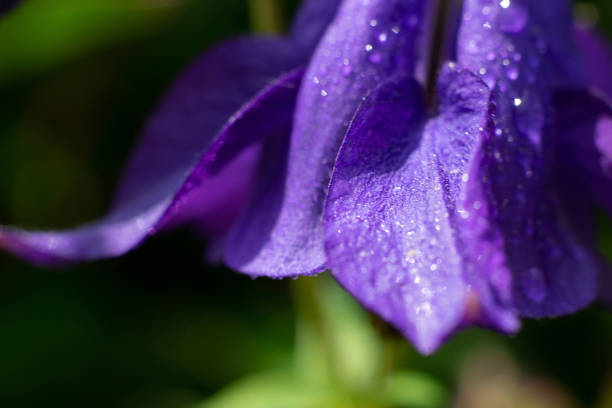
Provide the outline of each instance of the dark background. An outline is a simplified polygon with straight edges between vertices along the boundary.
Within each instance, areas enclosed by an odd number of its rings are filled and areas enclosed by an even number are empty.
[[[230,383],[249,374],[291,366],[293,359],[295,321],[291,282],[248,278],[221,267],[206,267],[202,261],[205,243],[188,229],[158,236],[123,258],[56,271],[36,268],[0,253],[0,407],[184,407],[204,399]],[[27,0],[25,5],[0,23],[0,222],[35,228],[69,227],[103,214],[127,156],[147,118],[171,82],[198,54],[222,39],[252,30],[246,2],[239,0]],[[525,378],[536,376],[556,385],[580,406],[612,406],[605,392],[612,384],[612,315],[600,308],[594,307],[573,316],[542,322],[526,321],[522,332],[512,339],[474,328],[455,337],[431,358],[418,357],[406,342],[395,340],[394,365],[419,370],[442,384],[451,395],[464,386],[465,360],[491,349],[505,353]],[[612,35],[612,5],[610,0],[581,2],[580,13],[596,20],[601,27]],[[602,249],[612,252],[612,235],[604,218],[601,223]],[[297,1],[281,1],[288,22],[297,5]]]

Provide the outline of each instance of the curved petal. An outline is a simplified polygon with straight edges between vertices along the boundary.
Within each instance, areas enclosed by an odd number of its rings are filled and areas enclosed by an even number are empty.
[[[272,38],[244,38],[214,49],[192,66],[176,84],[145,130],[140,146],[129,164],[114,205],[109,214],[97,222],[65,232],[27,232],[19,229],[3,228],[0,234],[0,246],[36,263],[56,264],[118,256],[138,245],[148,236],[160,229],[197,216],[215,221],[214,229],[232,221],[236,211],[227,203],[242,203],[252,181],[252,170],[245,174],[244,167],[252,169],[258,157],[257,144],[266,137],[283,131],[288,137],[301,71],[294,71],[275,80],[278,75],[294,65],[296,59],[287,42]]]
[[[366,306],[394,325],[424,353],[432,352],[451,332],[466,323],[492,323],[495,327],[508,331],[516,330],[518,322],[512,311],[496,305],[490,294],[486,294],[488,283],[488,265],[471,264],[463,241],[465,224],[460,224],[466,217],[461,203],[465,201],[468,171],[477,155],[481,139],[485,134],[489,111],[490,92],[485,84],[473,75],[451,67],[445,71],[440,79],[439,96],[442,101],[441,115],[425,124],[424,108],[421,88],[416,81],[408,79],[391,80],[374,92],[363,104],[351,125],[336,161],[325,209],[326,250],[332,273],[341,284]],[[481,266],[481,270],[474,272],[474,266]]]
[[[565,89],[555,92],[553,99],[554,113],[554,119],[548,132],[549,143],[555,154],[555,168],[560,188],[568,190],[566,196],[569,202],[576,206],[576,190],[582,191],[587,194],[578,194],[580,203],[587,206],[582,212],[590,216],[588,206],[591,202],[584,197],[592,197],[612,215],[612,108],[609,104],[583,89]]]
[[[578,25],[574,31],[574,38],[580,51],[585,66],[586,78],[589,86],[602,92],[608,99],[612,99],[612,62],[612,50],[609,44],[595,28],[590,27],[583,25]]]
[[[544,146],[544,130],[551,118],[551,92],[558,87],[582,83],[581,69],[573,47],[570,1],[564,0],[538,2],[519,0],[501,2],[489,0],[466,0],[458,47],[459,61],[473,71],[479,73],[494,92],[497,114],[494,120],[495,132],[483,148],[483,158],[476,176],[484,182],[490,215],[488,219],[496,240],[501,239],[507,258],[506,262],[511,271],[513,302],[523,316],[540,317],[569,313],[585,306],[595,298],[597,266],[588,248],[584,247],[571,227],[552,180],[550,157]]]
[[[308,0],[298,14],[290,39],[270,38],[242,38],[216,48],[204,55],[178,80],[147,126],[138,147],[127,166],[110,213],[101,220],[71,231],[59,232],[31,232],[10,228],[0,229],[0,246],[38,263],[54,264],[117,256],[136,246],[145,238],[160,229],[195,220],[202,231],[214,236],[223,236],[241,212],[255,190],[257,175],[262,171],[266,180],[270,178],[266,166],[257,170],[260,161],[276,153],[283,162],[285,151],[274,146],[283,146],[289,134],[297,90],[302,76],[299,67],[306,64],[323,31],[333,17],[338,1]]]
[[[300,46],[310,50],[314,49],[324,34],[337,12],[342,0],[304,0],[296,16],[290,32],[291,41]]]
[[[299,95],[288,160],[287,177],[284,183],[284,194],[277,213],[272,215],[263,203],[255,202],[229,238],[225,261],[232,267],[250,275],[278,277],[317,273],[325,268],[325,259],[321,216],[332,166],[343,136],[353,114],[364,96],[381,82],[393,74],[414,72],[418,57],[419,40],[427,1],[407,0],[345,0],[312,59]],[[245,247],[242,237],[258,235],[259,231],[266,231],[264,237],[254,246]],[[259,214],[263,210],[268,214]]]

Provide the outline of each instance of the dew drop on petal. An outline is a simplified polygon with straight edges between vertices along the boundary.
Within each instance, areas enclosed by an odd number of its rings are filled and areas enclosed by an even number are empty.
[[[499,26],[501,30],[510,33],[517,33],[522,31],[527,24],[529,15],[524,7],[517,3],[512,3],[509,1],[505,0],[500,3],[503,9],[499,14]]]
[[[519,76],[519,72],[517,68],[515,67],[510,67],[507,71],[507,77],[511,80],[517,80]]]

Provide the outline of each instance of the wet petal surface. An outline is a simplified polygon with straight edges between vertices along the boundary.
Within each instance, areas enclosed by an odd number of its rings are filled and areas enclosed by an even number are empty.
[[[532,317],[550,316],[572,312],[585,306],[594,299],[596,288],[596,265],[589,252],[580,242],[567,219],[566,208],[562,207],[552,179],[550,158],[544,146],[544,130],[552,117],[551,99],[554,88],[582,84],[582,74],[572,41],[571,3],[565,0],[538,2],[519,0],[496,1],[482,0],[466,0],[458,47],[458,61],[480,75],[494,92],[494,101],[497,106],[493,137],[484,145],[480,169],[474,176],[480,178],[487,192],[490,230],[501,239],[507,256],[506,263],[512,273],[512,295],[514,303],[522,315]]]
[[[429,2],[413,0],[345,0],[342,5],[335,20],[327,31],[310,64],[300,92],[288,160],[287,176],[277,214],[272,214],[264,203],[254,203],[243,223],[239,224],[229,240],[226,261],[231,267],[255,276],[283,277],[320,272],[325,266],[321,217],[331,171],[341,140],[362,97],[392,74],[414,72],[417,64],[425,9]],[[244,236],[256,236],[261,231],[266,231],[255,247],[245,247]]]
[[[465,205],[468,195],[468,175],[486,131],[489,109],[490,93],[486,85],[472,74],[448,68],[440,80],[439,97],[443,102],[440,116],[426,123],[421,87],[413,79],[400,79],[389,82],[372,94],[363,104],[353,122],[340,151],[333,174],[325,211],[326,248],[332,273],[340,283],[367,307],[391,323],[410,339],[421,352],[430,353],[451,333],[465,323],[489,324],[505,331],[515,330],[519,324],[511,311],[497,305],[488,291],[488,277],[473,264],[463,240],[477,237],[467,232]]]

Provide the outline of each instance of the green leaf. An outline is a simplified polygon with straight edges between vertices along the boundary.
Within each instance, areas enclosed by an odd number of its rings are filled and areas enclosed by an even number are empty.
[[[167,2],[161,1],[137,0],[27,0],[15,12],[11,13],[0,21],[0,83],[28,74],[33,74],[54,67],[78,57],[94,49],[98,49],[131,39],[153,28],[174,14],[170,12],[183,2],[179,1]]]
[[[261,374],[242,380],[226,388],[208,400],[193,408],[319,408],[347,408],[356,406],[348,398],[324,388],[313,388],[301,385],[297,382],[292,372],[281,372],[275,373]]]
[[[382,362],[383,346],[380,338],[372,326],[366,311],[327,274],[316,277],[305,277],[298,279],[295,283],[297,303],[297,324],[296,367],[298,372],[314,381],[335,383],[353,392],[362,393],[372,391],[379,383]]]
[[[393,374],[387,380],[385,390],[383,397],[383,403],[389,407],[416,408],[439,408],[447,406],[448,396],[445,389],[433,379],[424,373],[413,371],[401,371]]]

